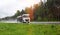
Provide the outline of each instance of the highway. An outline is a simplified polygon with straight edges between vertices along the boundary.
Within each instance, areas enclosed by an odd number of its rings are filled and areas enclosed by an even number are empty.
[[[56,22],[58,21],[54,22],[31,22],[29,23],[38,24],[60,24],[60,22]],[[5,23],[23,23],[21,22],[17,22],[17,20],[10,20],[6,21],[0,21],[0,22]]]

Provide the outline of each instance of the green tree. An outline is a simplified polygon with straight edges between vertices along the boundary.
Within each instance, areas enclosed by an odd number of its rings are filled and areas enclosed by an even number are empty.
[[[34,14],[34,19],[39,21],[43,21],[45,17],[46,19],[47,15],[48,11],[47,13],[48,9],[46,8],[45,7],[45,3],[44,5],[42,1],[40,5],[35,11]]]
[[[59,21],[60,19],[60,0],[48,0],[47,2],[47,6],[49,10],[49,17],[54,18],[56,18],[54,19]]]
[[[20,14],[20,15],[25,14],[27,13],[23,10],[22,10]]]
[[[14,16],[11,17],[15,18],[21,14],[21,13],[18,9]]]

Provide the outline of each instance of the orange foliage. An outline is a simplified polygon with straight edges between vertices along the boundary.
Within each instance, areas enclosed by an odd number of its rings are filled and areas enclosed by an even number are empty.
[[[39,6],[39,4],[34,4],[33,9],[34,10],[36,10]]]
[[[33,11],[32,7],[28,8],[28,6],[25,10],[29,15],[30,13],[30,19],[33,20]]]
[[[30,14],[30,19],[33,20],[34,18],[34,12],[38,7],[39,5],[38,4],[34,4],[33,8],[32,5],[30,8],[26,7],[25,10],[26,13]]]

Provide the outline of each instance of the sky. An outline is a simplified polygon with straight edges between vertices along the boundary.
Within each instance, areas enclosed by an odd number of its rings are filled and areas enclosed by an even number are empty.
[[[8,16],[11,16],[15,14],[17,10],[21,10],[27,8],[25,7],[30,7],[32,5],[40,2],[40,0],[0,0],[0,18]]]

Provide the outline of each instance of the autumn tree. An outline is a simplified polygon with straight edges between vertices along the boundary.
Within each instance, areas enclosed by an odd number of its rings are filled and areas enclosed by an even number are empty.
[[[26,13],[28,13],[30,15],[30,19],[33,20],[34,19],[33,15],[33,11],[32,7],[28,7],[30,8],[26,7],[25,9]]]

